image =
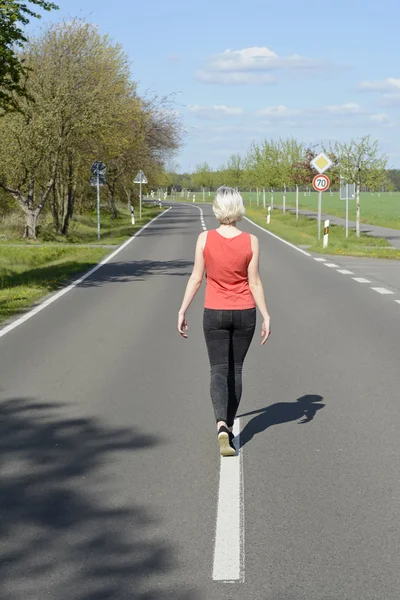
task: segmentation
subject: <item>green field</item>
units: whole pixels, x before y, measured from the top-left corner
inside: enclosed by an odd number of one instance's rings
[[[323,248],[322,234],[319,242],[317,238],[317,221],[301,215],[297,221],[294,213],[288,212],[284,215],[281,211],[273,211],[270,225],[266,224],[267,211],[262,208],[248,207],[246,212],[248,217],[254,222],[284,239],[311,252],[336,255],[392,259],[400,259],[400,250],[391,247],[385,238],[376,238],[361,234],[359,238],[352,229],[347,240],[345,236],[345,228],[331,224],[329,234],[329,244],[327,248]]]
[[[385,192],[380,194],[360,193],[361,222],[400,230],[400,192]],[[345,201],[340,200],[338,192],[324,192],[322,203],[322,211],[327,214],[345,218]],[[299,208],[317,211],[318,194],[314,191],[307,195],[303,192],[299,192]],[[243,197],[246,207],[257,207],[257,192],[242,192]],[[356,215],[355,200],[349,200],[349,219],[355,221]],[[274,205],[278,206],[283,204],[283,191],[274,191]],[[295,192],[287,192],[286,201],[287,207],[295,207]],[[203,196],[201,192],[195,192],[196,202],[202,202]],[[190,202],[194,196],[192,192],[188,200],[183,200],[179,193],[175,200]],[[271,204],[271,193],[266,191],[266,205]],[[263,207],[263,192],[259,191],[259,207]],[[213,193],[209,197],[207,192],[205,198],[207,203],[213,201]]]
[[[395,229],[400,229],[400,192],[387,192],[379,194],[361,193],[360,198],[360,202],[361,222],[369,224],[378,225]],[[340,217],[345,218],[345,201],[340,200],[338,192],[324,192],[322,198],[322,211],[327,214]],[[304,192],[299,192],[299,208],[317,211],[318,205],[318,194],[312,191],[310,195],[304,195]],[[257,206],[257,196],[256,192],[249,193],[244,192],[243,196],[246,206]],[[356,213],[355,200],[349,200],[349,219],[354,221],[356,217]],[[287,207],[295,207],[295,192],[288,192],[286,202]],[[279,191],[274,193],[274,205],[282,205],[283,201],[283,192]],[[259,205],[263,206],[263,195],[261,191],[259,194]],[[271,198],[271,193],[266,193],[266,198],[267,206],[270,202]]]

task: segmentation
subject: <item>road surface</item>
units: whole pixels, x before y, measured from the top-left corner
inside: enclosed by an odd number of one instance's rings
[[[240,410],[241,454],[223,466],[218,453],[208,386],[208,361],[202,333],[203,287],[188,311],[189,338],[183,341],[176,332],[176,315],[192,266],[196,236],[203,230],[200,208],[178,204],[156,220],[101,268],[34,316],[0,337],[1,453],[0,506],[2,553],[0,591],[1,600],[310,600],[398,600],[400,592],[399,546],[400,534],[400,435],[399,384],[400,292],[383,287],[381,281],[358,282],[363,274],[300,252],[244,220],[239,227],[259,236],[261,251],[261,270],[272,320],[272,335],[266,346],[260,347],[260,323],[244,366],[244,394]],[[216,227],[210,206],[203,206],[205,228]],[[231,467],[238,479],[219,479]],[[223,578],[226,567],[234,573],[227,583]],[[221,555],[222,536],[229,541]],[[225,498],[229,480],[233,487]]]

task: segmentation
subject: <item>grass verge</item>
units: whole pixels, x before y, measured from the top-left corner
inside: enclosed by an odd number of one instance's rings
[[[49,247],[39,246],[44,241],[43,237],[36,242],[16,246],[5,243],[0,245],[0,323],[29,307],[43,296],[60,288],[73,278],[87,271],[103,259],[112,250],[94,245],[90,247],[78,247],[57,243]],[[103,222],[103,232],[100,244],[120,244],[144,225],[161,212],[159,208],[150,208],[144,207],[141,222],[134,225],[124,222],[122,216],[113,230],[111,223]],[[89,243],[94,239],[97,243],[97,220],[89,214],[75,231],[75,243]]]
[[[321,242],[317,241],[317,220],[300,216],[297,222],[295,214],[289,213],[283,214],[279,211],[272,211],[270,226],[266,224],[267,210],[251,208],[246,207],[246,215],[257,224],[297,246],[307,246],[307,250],[311,252],[336,255],[393,259],[400,259],[400,250],[388,248],[389,242],[383,238],[375,238],[362,234],[357,238],[354,231],[349,231],[349,237],[345,238],[345,227],[330,225],[328,249],[322,247],[322,229],[321,233]]]

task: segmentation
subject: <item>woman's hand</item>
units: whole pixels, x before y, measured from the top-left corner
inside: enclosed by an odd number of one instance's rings
[[[262,326],[261,335],[262,338],[261,345],[264,345],[268,338],[269,338],[271,331],[270,321],[270,317],[268,316],[263,322]]]
[[[178,330],[181,336],[185,338],[189,337],[188,336],[186,332],[188,331],[188,327],[185,316],[185,313],[179,313],[178,316]]]

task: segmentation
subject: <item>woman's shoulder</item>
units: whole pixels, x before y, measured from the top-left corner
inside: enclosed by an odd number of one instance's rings
[[[204,248],[206,243],[208,231],[206,230],[204,231],[202,231],[198,236],[198,243],[201,247],[204,251]]]

